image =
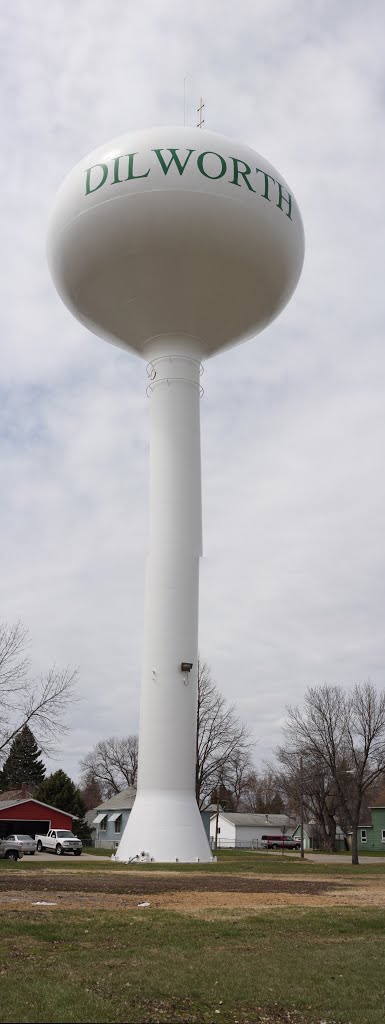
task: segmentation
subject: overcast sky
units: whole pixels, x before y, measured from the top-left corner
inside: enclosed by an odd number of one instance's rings
[[[137,731],[147,525],[149,409],[144,362],[92,336],[73,319],[56,294],[46,264],[45,237],[54,195],[63,177],[84,154],[115,135],[153,125],[183,123],[183,85],[187,77],[187,123],[195,124],[199,96],[204,98],[207,127],[243,140],[273,163],[293,188],[302,213],[306,238],[305,268],[295,295],[281,317],[261,336],[206,363],[202,423],[204,557],[201,568],[200,649],[223,693],[252,728],[258,765],[277,744],[287,702],[301,702],[307,685],[328,682],[348,686],[368,678],[384,687],[385,637],[385,413],[384,279],[385,201],[384,61],[385,5],[378,0],[252,0],[196,2],[141,0],[15,0],[1,6],[1,111],[0,522],[0,618],[13,622],[20,617],[31,633],[34,669],[43,670],[51,664],[79,666],[79,704],[72,710],[70,734],[48,769],[63,766],[76,780],[81,756],[100,738]]]

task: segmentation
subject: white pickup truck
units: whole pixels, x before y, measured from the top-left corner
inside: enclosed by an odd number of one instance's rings
[[[74,836],[71,831],[63,829],[50,829],[46,835],[36,835],[35,837],[37,844],[37,851],[40,852],[44,850],[61,855],[72,852],[77,856],[80,856],[82,851],[82,842]]]
[[[0,841],[0,859],[11,859],[15,861],[19,860],[24,856],[23,852],[19,847],[19,846],[16,842],[6,839]]]

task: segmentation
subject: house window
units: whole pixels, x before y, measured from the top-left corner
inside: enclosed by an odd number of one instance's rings
[[[362,843],[366,843],[367,839],[367,836],[366,829],[362,829],[361,832],[361,841]]]
[[[384,843],[385,843],[385,829],[382,829],[382,837],[381,842]]]
[[[118,815],[120,816],[115,820],[115,834],[118,833],[120,834],[121,830],[122,819],[122,815]]]
[[[100,823],[100,831],[106,831],[107,829],[107,815],[105,815],[102,819]]]

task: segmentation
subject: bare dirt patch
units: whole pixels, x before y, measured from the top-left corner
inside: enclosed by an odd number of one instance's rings
[[[368,906],[385,907],[385,878],[345,879],[310,877],[289,877],[217,874],[213,875],[203,874],[156,872],[149,874],[130,872],[79,872],[64,870],[30,872],[21,870],[0,875],[0,907],[19,910],[37,903],[43,909],[135,909],[142,903],[148,905],[141,910],[161,909],[208,917],[227,915],[241,916],[276,907],[304,907]]]
[[[144,873],[140,872],[101,872],[48,871],[34,872],[21,871],[12,872],[12,878],[0,874],[0,893],[10,888],[10,881],[14,891],[34,891],[43,886],[46,892],[97,893],[120,895],[165,894],[185,893],[264,893],[273,891],[277,893],[314,894],[322,893],[329,889],[341,888],[341,881],[317,878],[262,876],[251,874],[230,875],[225,873],[212,875],[204,874],[161,872]]]

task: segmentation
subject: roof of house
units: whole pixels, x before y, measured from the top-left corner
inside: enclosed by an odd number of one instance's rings
[[[126,810],[132,809],[136,795],[136,789],[133,787],[127,787],[117,794],[116,794],[109,799],[99,804],[93,810],[94,815],[99,811],[106,810],[106,811],[115,809]]]
[[[54,807],[32,797],[28,797],[23,799],[0,800],[0,811],[4,810],[10,807],[18,806],[27,803],[33,802],[39,805],[39,806],[47,808],[56,812],[64,814],[73,819],[75,819],[77,816],[68,811],[64,811],[64,810],[60,808]]]
[[[250,827],[254,826],[263,827],[274,827],[281,828],[290,824],[290,819],[288,815],[282,814],[260,814],[241,812],[225,812],[221,811],[219,815],[239,827],[245,826]]]
[[[6,801],[24,799],[33,799],[33,793],[26,788],[19,788],[15,789],[11,789],[4,791],[0,793],[0,801]]]

